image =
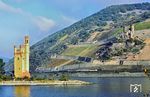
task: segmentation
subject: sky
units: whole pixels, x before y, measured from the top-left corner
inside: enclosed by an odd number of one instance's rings
[[[25,35],[29,35],[30,37],[30,44],[32,45],[34,44],[45,37],[70,25],[84,18],[97,12],[106,7],[111,5],[124,4],[137,3],[146,2],[150,2],[150,0],[0,0],[0,57],[11,58],[13,57],[13,49],[14,45],[19,45],[23,43],[23,40]]]

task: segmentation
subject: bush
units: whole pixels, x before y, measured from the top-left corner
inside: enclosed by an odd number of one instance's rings
[[[62,81],[68,81],[69,80],[69,76],[67,75],[63,75],[65,74],[61,75],[59,80]]]
[[[22,77],[22,80],[29,81],[30,81],[32,80],[28,77],[26,75],[23,79]]]
[[[143,41],[136,39],[134,40],[135,44],[136,45],[142,45],[143,43]]]
[[[136,53],[140,51],[138,48],[133,48],[131,51],[135,54]]]
[[[0,75],[0,81],[5,81],[12,80],[14,79],[10,76],[2,75]]]
[[[15,78],[16,81],[21,81],[23,79],[21,78]]]

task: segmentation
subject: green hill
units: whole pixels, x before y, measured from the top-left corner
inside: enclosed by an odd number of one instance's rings
[[[50,57],[55,54],[61,55],[77,55],[92,56],[92,54],[96,51],[96,47],[88,47],[72,48],[68,48],[68,45],[73,45],[78,44],[82,42],[86,42],[90,36],[93,32],[97,31],[102,34],[100,34],[96,39],[98,43],[99,42],[106,38],[116,36],[121,30],[122,32],[121,27],[125,25],[130,25],[128,24],[136,23],[136,30],[145,29],[149,28],[149,23],[138,23],[150,18],[150,3],[140,3],[136,4],[132,4],[116,5],[110,6],[92,15],[77,22],[72,25],[57,32],[45,38],[32,46],[31,45],[30,64],[31,71],[35,72],[34,71],[37,67],[46,65],[51,63],[51,61]],[[12,70],[12,60],[11,60],[9,68],[9,70]],[[77,52],[80,51],[80,53]]]

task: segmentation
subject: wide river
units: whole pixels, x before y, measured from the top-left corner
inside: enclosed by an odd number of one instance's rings
[[[91,85],[79,86],[0,86],[0,97],[150,97],[150,96],[144,94],[148,94],[150,91],[150,79],[148,78],[75,78],[81,80],[88,81],[96,83],[96,84]],[[140,87],[142,88],[137,87],[137,91],[134,92],[134,88],[132,85],[131,91],[133,88],[133,90],[131,93],[130,90],[130,84],[137,84],[142,86]],[[141,88],[141,92],[140,91]]]

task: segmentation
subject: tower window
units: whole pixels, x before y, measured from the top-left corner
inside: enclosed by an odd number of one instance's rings
[[[28,40],[26,40],[26,43],[28,43]]]
[[[19,61],[19,56],[18,59]]]

